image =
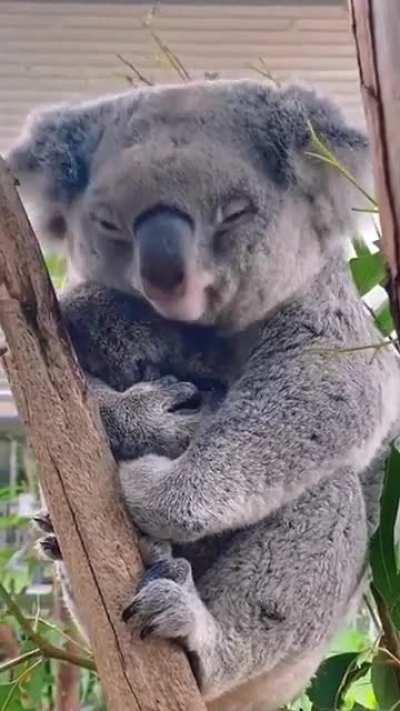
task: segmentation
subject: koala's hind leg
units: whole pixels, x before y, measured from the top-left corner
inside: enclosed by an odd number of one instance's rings
[[[122,616],[125,622],[133,618],[135,625],[143,638],[153,633],[163,637],[185,640],[187,646],[197,647],[195,639],[197,629],[205,630],[210,625],[211,629],[216,625],[198,595],[192,576],[191,565],[185,558],[173,558],[171,545],[164,541],[157,542],[143,534],[139,539],[139,546],[146,569],[142,580],[133,598],[123,612]]]
[[[182,557],[175,559],[161,556],[149,569],[138,592],[124,614],[125,619],[132,617],[143,635],[153,634],[182,641],[189,654],[202,692],[213,711],[253,710],[259,708],[278,709],[304,688],[315,670],[332,636],[343,620],[353,599],[358,595],[364,572],[367,549],[365,507],[358,479],[346,473],[323,483],[277,514],[255,525],[228,535],[218,555],[210,561],[207,571],[196,572],[196,545],[204,545],[204,540],[173,548]],[[237,700],[245,688],[249,704],[239,706]]]

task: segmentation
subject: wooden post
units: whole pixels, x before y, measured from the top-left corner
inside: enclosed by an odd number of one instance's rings
[[[390,274],[389,292],[392,311],[398,335],[400,338],[400,0],[349,0],[353,31],[356,47],[362,95],[368,128],[381,225],[382,239],[382,248],[388,263]],[[398,631],[394,628],[391,609],[372,586],[372,588],[382,625],[385,644],[395,659],[399,655],[400,641]],[[400,684],[399,668],[395,668],[394,672]]]
[[[89,398],[85,381],[73,352],[61,318],[57,302],[35,237],[4,161],[0,161],[0,321],[9,350],[3,358],[19,412],[23,420],[38,464],[41,484],[70,577],[79,609],[89,634],[96,663],[110,711],[201,711],[205,708],[183,651],[176,645],[156,640],[141,642],[121,620],[121,612],[134,590],[136,580],[142,569],[132,528],[118,501],[118,489],[114,462],[104,434],[97,408]]]
[[[369,133],[382,232],[382,247],[387,259],[391,278],[390,292],[393,315],[400,335],[400,4],[399,0],[349,0],[352,20],[352,27],[356,45],[362,95]]]

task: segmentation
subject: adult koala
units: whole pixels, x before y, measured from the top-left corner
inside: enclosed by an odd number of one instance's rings
[[[334,106],[299,88],[272,89],[261,83],[220,81],[144,89],[82,105],[51,110],[34,118],[27,132],[8,157],[12,169],[42,207],[43,229],[68,241],[73,281],[86,283],[65,297],[64,312],[83,367],[109,385],[95,384],[115,454],[121,458],[120,477],[125,504],[147,540],[149,571],[124,616],[133,616],[142,632],[181,639],[191,654],[201,688],[211,709],[276,709],[299,693],[316,669],[335,630],[359,596],[366,567],[368,528],[374,525],[382,459],[399,421],[400,373],[395,354],[384,348],[374,355],[364,350],[327,357],[326,351],[365,345],[379,338],[352,285],[345,258],[346,237],[352,230],[358,197],[340,174],[306,154],[310,146],[309,122],[353,174],[362,179],[368,163],[366,138],[348,127]],[[197,386],[205,394],[203,407],[197,412]]]

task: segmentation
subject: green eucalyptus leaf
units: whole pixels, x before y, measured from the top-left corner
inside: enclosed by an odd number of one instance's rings
[[[370,254],[370,250],[367,244],[362,235],[356,234],[352,241],[355,252],[357,257],[366,256]]]
[[[298,698],[287,707],[288,711],[312,711],[312,705],[306,694],[304,694]]]
[[[352,711],[358,708],[368,709],[370,711],[376,711],[378,708],[376,697],[372,686],[371,675],[371,664],[368,664],[368,669],[366,673],[362,674],[363,670],[361,667],[360,674],[351,684],[345,696],[346,708],[348,704]]]
[[[18,687],[13,684],[0,684],[0,711],[25,711],[23,707],[21,702],[20,691]]]
[[[375,695],[377,699],[379,711],[391,711],[397,709],[400,711],[400,678],[398,672],[385,654],[379,653],[375,658],[372,665],[371,676],[372,683]]]
[[[39,709],[41,706],[41,702],[44,691],[46,672],[44,664],[40,664],[36,666],[24,681],[21,692],[22,700],[25,708]]]
[[[355,667],[358,656],[358,652],[349,652],[330,657],[322,663],[316,675],[307,691],[307,695],[313,704],[312,711],[335,711],[339,706],[341,691],[348,675]]]
[[[374,584],[390,608],[393,612],[393,622],[400,629],[400,607],[396,613],[395,608],[398,604],[400,597],[400,582],[397,565],[395,541],[395,526],[398,512],[400,497],[400,453],[395,444],[387,461],[383,488],[380,505],[380,524],[370,543],[370,560]]]
[[[354,627],[350,627],[342,630],[335,635],[329,649],[329,655],[335,655],[347,652],[361,652],[369,646],[370,642],[370,638],[368,633]]]
[[[372,254],[364,254],[350,260],[350,267],[354,281],[361,296],[365,295],[375,287],[385,281],[387,277],[387,271],[385,259],[381,252],[377,252]]]
[[[389,303],[387,300],[382,306],[375,310],[374,315],[375,322],[377,326],[383,335],[387,337],[391,335],[394,331],[395,327]]]

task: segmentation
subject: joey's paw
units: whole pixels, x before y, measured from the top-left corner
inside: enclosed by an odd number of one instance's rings
[[[188,382],[179,382],[172,376],[165,376],[153,382],[134,385],[123,393],[118,393],[98,382],[92,384],[93,392],[99,401],[102,418],[110,439],[111,446],[116,457],[120,459],[134,459],[150,453],[168,457],[173,459],[179,456],[188,446],[200,420],[201,396],[196,386]]]
[[[37,541],[37,546],[40,556],[45,559],[52,561],[58,561],[62,560],[62,555],[58,543],[56,536],[51,534],[42,538]]]
[[[190,564],[184,559],[163,559],[148,568],[136,595],[122,613],[122,617],[125,622],[132,620],[142,639],[151,634],[165,638],[184,640],[191,635],[196,624],[196,613],[195,594],[191,573]]]
[[[189,382],[178,382],[171,376],[166,376],[150,385],[153,389],[151,398],[149,397],[147,410],[147,423],[154,434],[151,445],[142,451],[145,453],[150,453],[174,459],[178,457],[186,450],[198,427],[200,421],[202,400],[200,392],[195,385]]]

